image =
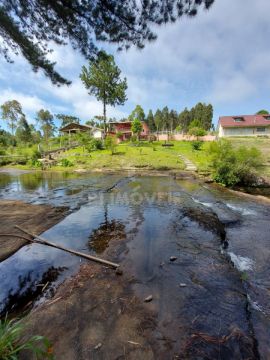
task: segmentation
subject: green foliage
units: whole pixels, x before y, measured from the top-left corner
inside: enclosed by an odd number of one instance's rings
[[[15,144],[14,139],[12,135],[8,132],[4,130],[0,129],[0,145],[5,147],[13,145],[16,145],[16,142]]]
[[[258,115],[267,115],[270,113],[266,110],[263,110],[263,109],[259,111],[255,114]]]
[[[213,106],[210,104],[199,103],[189,110],[186,107],[183,112],[180,113],[178,118],[178,122],[181,126],[184,132],[186,132],[192,127],[198,127],[208,131],[210,130],[212,126],[213,112]],[[195,119],[196,123],[192,125],[191,124],[194,120]]]
[[[80,145],[84,147],[88,146],[89,142],[93,139],[92,138],[88,133],[84,132],[77,132],[75,136],[78,143]]]
[[[119,130],[116,134],[116,137],[119,139],[121,139],[123,135],[124,134],[120,131]]]
[[[145,121],[145,114],[143,108],[139,105],[137,105],[130,115],[129,118],[130,121],[135,121],[133,120],[138,119],[140,122]]]
[[[59,114],[55,115],[57,119],[59,119],[61,122],[62,120],[61,127],[63,127],[72,123],[78,123],[78,124],[80,123],[80,119],[77,117],[69,115],[62,114]]]
[[[152,110],[149,110],[149,112],[146,119],[146,123],[148,124],[150,131],[152,131],[152,132],[156,130],[154,119],[154,116]]]
[[[192,135],[198,137],[206,135],[206,131],[203,129],[199,127],[192,127],[189,130],[189,135]],[[192,124],[190,125],[192,126]]]
[[[12,101],[7,101],[3,104],[1,106],[1,115],[2,119],[6,120],[11,130],[13,136],[18,122],[21,117],[26,117],[23,113],[21,104],[16,100],[10,100]]]
[[[102,140],[93,138],[91,138],[85,147],[86,147],[86,149],[89,153],[96,150],[102,150],[103,148],[103,144]]]
[[[103,105],[103,117],[105,134],[107,133],[106,116],[106,109],[107,105],[114,106],[119,105],[123,105],[127,99],[126,97],[127,83],[126,78],[123,80],[120,79],[121,71],[115,63],[113,55],[110,55],[103,51],[100,51],[98,54],[97,59],[89,61],[88,69],[83,65],[82,70],[80,77],[90,95],[94,95],[98,101],[102,101]]]
[[[18,126],[16,130],[16,137],[18,140],[19,141],[23,143],[28,143],[32,141],[32,134],[31,129],[25,117],[23,116],[22,116],[18,123]]]
[[[117,44],[118,50],[127,49],[132,45],[142,49],[145,42],[154,40],[156,36],[151,29],[153,24],[160,25],[184,16],[195,16],[199,7],[209,8],[215,0],[197,0],[181,1],[171,0],[165,7],[163,2],[155,1],[148,1],[138,2],[131,0],[112,0],[108,2],[92,0],[83,1],[79,0],[66,1],[38,0],[18,0],[14,1],[6,0],[1,0],[0,16],[1,30],[0,34],[1,54],[11,63],[9,52],[20,53],[29,62],[34,71],[41,69],[51,80],[55,84],[69,84],[69,82],[55,70],[55,63],[49,60],[47,56],[53,43],[64,45],[69,44],[87,58],[92,58],[97,52],[97,47],[101,41]]]
[[[37,112],[36,117],[37,122],[39,123],[41,128],[43,132],[43,134],[46,144],[48,144],[48,142],[49,138],[53,136],[55,130],[55,126],[53,120],[53,115],[47,110],[42,109]]]
[[[112,155],[114,154],[116,149],[117,145],[116,137],[112,136],[107,136],[105,139],[105,145],[106,149],[110,150]]]
[[[140,120],[136,118],[134,118],[134,120],[132,122],[131,127],[132,133],[136,135],[138,139],[141,132],[143,128],[142,124]]]
[[[0,321],[0,359],[5,360],[18,360],[19,356],[22,351],[29,351],[37,357],[35,358],[40,360],[47,359],[54,359],[52,351],[51,345],[47,339],[41,336],[33,336],[29,338],[24,339],[25,326],[19,321],[10,320],[6,319]]]
[[[203,142],[201,141],[193,141],[191,144],[192,149],[196,151],[202,150],[201,149],[201,148],[203,144]]]
[[[254,147],[249,149],[243,146],[234,149],[232,145],[228,140],[223,139],[219,141],[211,143],[209,148],[209,152],[211,159],[211,166],[213,170],[213,180],[226,186],[232,186],[237,184],[248,185],[253,185],[256,181],[258,168],[262,165],[262,159],[260,151]]]
[[[75,165],[68,159],[64,158],[60,160],[59,165],[63,167],[71,167]]]
[[[154,116],[154,120],[155,126],[157,131],[160,131],[162,126],[163,120],[162,112],[158,109],[155,114]]]

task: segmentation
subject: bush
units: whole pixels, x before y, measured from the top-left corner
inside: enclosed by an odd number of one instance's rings
[[[32,161],[36,161],[41,158],[41,154],[39,150],[38,149],[34,149],[32,155],[31,154],[31,159]]]
[[[27,339],[22,340],[25,329],[21,322],[13,320],[7,320],[0,321],[0,359],[5,360],[17,360],[19,359],[18,355],[23,351],[28,350],[35,354],[35,359],[53,359],[53,357],[51,345],[46,338],[39,336],[33,336]]]
[[[239,184],[244,185],[254,185],[257,179],[257,170],[262,164],[262,159],[260,151],[253,147],[249,149],[243,146],[236,149],[233,148],[231,143],[227,140],[223,139],[219,141],[211,143],[209,149],[210,154],[213,180],[226,186],[231,186]]]
[[[65,158],[63,159],[61,159],[59,163],[60,166],[67,167],[72,167],[74,164],[69,160]]]
[[[201,141],[193,141],[191,144],[193,150],[197,151],[201,150],[201,148],[203,144],[203,142]]]
[[[113,136],[108,135],[105,140],[105,145],[106,149],[111,150],[111,151],[112,156],[115,152],[115,150],[117,146],[117,142],[115,137]]]
[[[208,133],[202,128],[198,127],[192,127],[194,128],[190,128],[189,131],[189,135],[192,135],[198,137],[204,136]]]
[[[93,138],[88,141],[88,142],[85,146],[86,149],[89,153],[96,150],[102,150],[103,148],[103,144],[102,140]]]

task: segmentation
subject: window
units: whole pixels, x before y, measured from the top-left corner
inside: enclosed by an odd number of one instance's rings
[[[235,117],[234,120],[236,122],[243,122],[244,120],[244,118],[242,117]]]
[[[265,127],[259,127],[258,129],[257,127],[257,132],[265,132],[266,131]]]
[[[264,116],[265,119],[270,121],[270,115],[268,116]]]

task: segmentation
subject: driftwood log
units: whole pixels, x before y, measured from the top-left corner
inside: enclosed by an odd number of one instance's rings
[[[23,237],[21,237],[31,242],[40,244],[48,246],[59,249],[77,256],[82,257],[95,262],[105,265],[109,266],[116,269],[119,268],[120,265],[116,263],[111,262],[107,260],[103,259],[93,256],[64,247],[48,241],[45,239],[35,234],[33,234],[24,229],[17,225],[14,227],[18,229],[32,238],[30,239]],[[19,235],[15,235],[16,237]]]

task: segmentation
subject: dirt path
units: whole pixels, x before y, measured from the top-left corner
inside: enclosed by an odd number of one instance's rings
[[[68,207],[54,207],[47,205],[34,205],[25,203],[20,201],[6,200],[0,200],[0,229],[1,234],[15,234],[22,235],[18,230],[14,229],[14,225],[19,225],[32,232],[39,234],[50,228],[64,218],[68,210]],[[10,256],[27,243],[24,240],[11,237],[0,237],[0,261],[4,260]]]

